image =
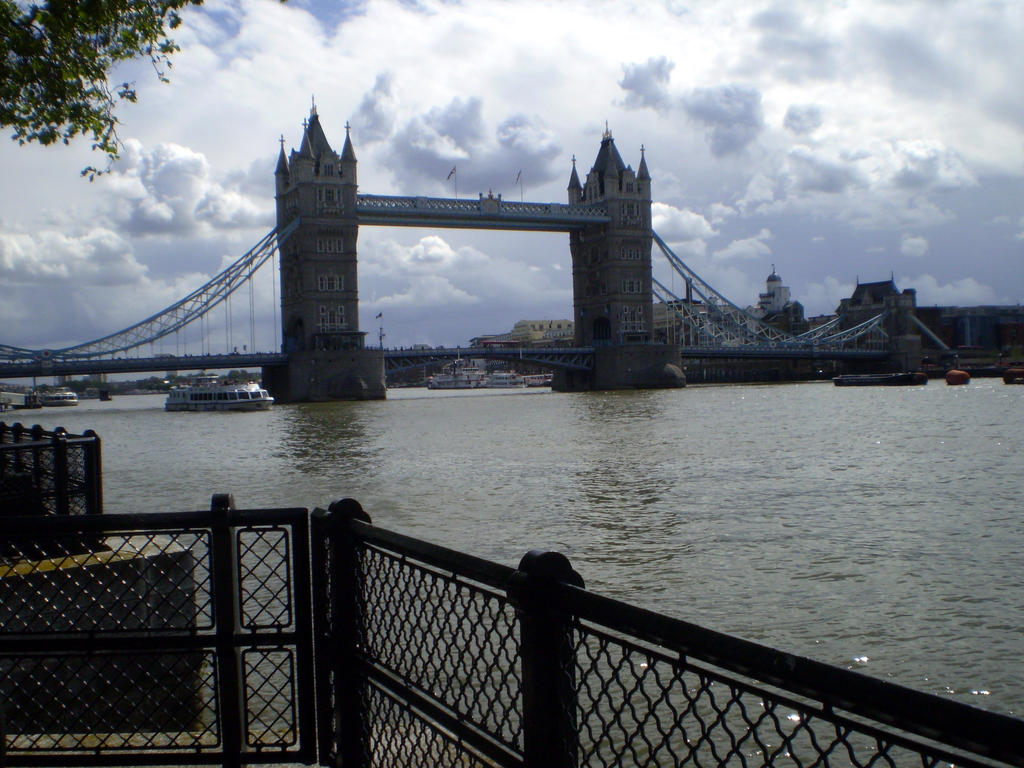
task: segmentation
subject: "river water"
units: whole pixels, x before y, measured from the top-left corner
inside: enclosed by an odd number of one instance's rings
[[[33,412],[45,428],[94,429],[102,436],[106,512],[207,509],[212,493],[232,492],[239,507],[322,506],[347,495],[360,501],[376,524],[513,566],[529,548],[562,550],[593,590],[742,637],[999,711],[1024,717],[1024,389],[983,378],[961,388],[935,381],[920,387],[837,388],[828,383],[689,387],[681,390],[566,394],[545,390],[448,392],[391,389],[388,402],[277,405],[270,413],[165,413],[162,396],[121,396],[110,402],[86,401],[74,409]]]

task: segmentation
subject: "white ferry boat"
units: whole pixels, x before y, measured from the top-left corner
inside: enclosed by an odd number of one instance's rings
[[[430,377],[427,384],[428,389],[471,389],[484,387],[486,383],[486,374],[478,368],[469,367],[453,366],[449,372],[443,373]]]
[[[264,389],[252,382],[241,384],[233,383],[219,384],[217,375],[202,375],[194,378],[190,385],[170,390],[165,405],[165,411],[250,411],[270,409],[275,399]]]
[[[525,378],[521,375],[513,372],[493,372],[487,379],[485,385],[488,388],[524,388],[526,384]]]
[[[65,388],[40,393],[39,398],[41,405],[52,407],[61,407],[76,406],[80,403],[77,394],[72,390]]]

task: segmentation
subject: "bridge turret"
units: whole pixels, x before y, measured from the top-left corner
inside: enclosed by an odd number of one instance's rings
[[[572,235],[570,244],[573,260],[576,343],[580,346],[649,343],[652,337],[653,315],[651,277],[651,250],[652,244],[650,175],[642,152],[640,176],[624,163],[615,145],[611,132],[606,128],[593,166],[587,175],[584,197],[587,203],[604,203],[612,223],[593,226]]]
[[[278,390],[286,393],[282,399],[305,400],[384,396],[382,352],[364,350],[365,333],[359,330],[357,255],[358,221],[356,210],[357,187],[356,160],[348,124],[342,155],[334,151],[326,137],[314,104],[304,124],[300,148],[285,159],[282,151],[275,176],[278,192],[278,226],[282,228],[298,217],[300,224],[280,248],[282,351],[289,355],[289,365],[278,381]]]

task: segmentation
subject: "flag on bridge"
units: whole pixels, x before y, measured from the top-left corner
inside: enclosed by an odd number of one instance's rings
[[[449,173],[446,178],[446,180],[450,180],[452,177],[456,172],[456,168],[454,165],[453,167]]]
[[[378,319],[382,318],[382,312],[376,315],[376,319]]]

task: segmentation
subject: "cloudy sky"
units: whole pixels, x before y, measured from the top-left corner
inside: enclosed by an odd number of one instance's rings
[[[582,176],[592,166],[606,122],[625,161],[636,169],[643,145],[653,180],[656,231],[707,281],[741,307],[755,302],[773,265],[809,314],[830,313],[858,282],[894,278],[900,288],[916,288],[919,305],[1018,304],[1024,295],[1024,2],[971,0],[821,2],[517,0],[339,2],[335,0],[208,0],[203,8],[186,10],[169,84],[159,83],[148,63],[128,65],[115,75],[137,83],[139,103],[121,108],[123,156],[109,174],[89,184],[77,172],[101,161],[83,141],[64,148],[0,144],[0,344],[55,348],[92,339],[139,321],[182,297],[240,256],[273,226],[273,170],[280,142],[296,148],[313,97],[329,140],[339,151],[350,122],[363,193],[475,197],[490,190],[508,199],[564,202],[573,155]],[[508,330],[518,319],[571,318],[571,270],[567,235],[363,227],[359,239],[361,324],[375,342],[382,312],[387,345],[465,343],[471,336]],[[266,268],[252,294],[257,332],[250,333],[248,292],[232,299],[232,334],[215,330],[215,345],[274,347],[273,275]],[[153,350],[199,352],[197,330]],[[654,271],[664,283],[674,279],[658,257]]]

